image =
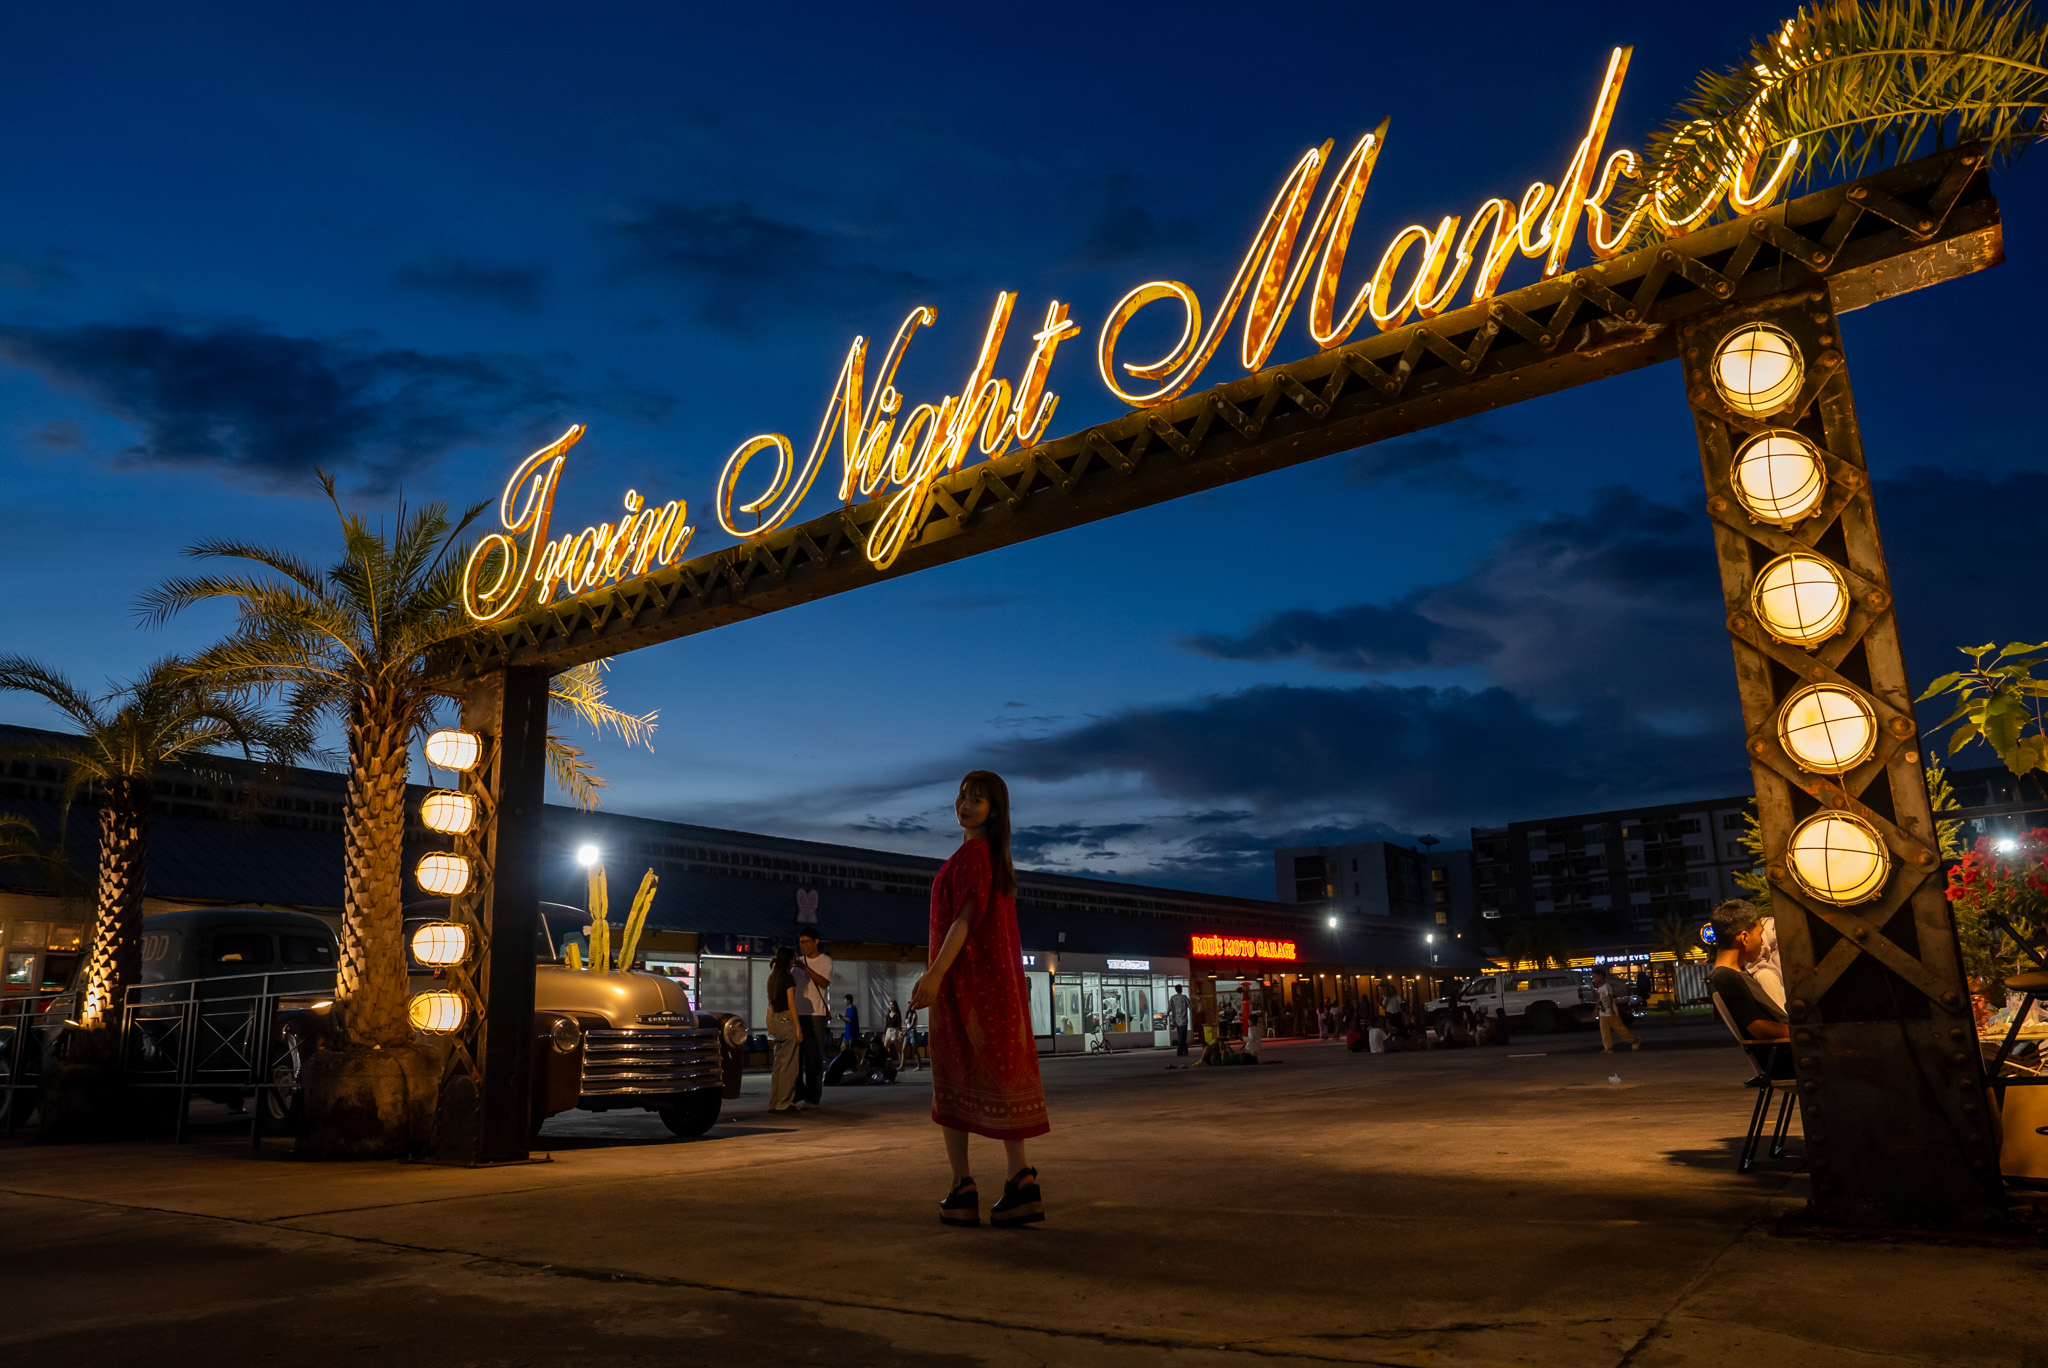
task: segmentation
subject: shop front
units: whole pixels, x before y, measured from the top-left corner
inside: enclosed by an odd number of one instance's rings
[[[1033,1027],[1041,1053],[1096,1053],[1153,1048],[1169,1044],[1166,1014],[1172,992],[1189,984],[1189,961],[1152,956],[1115,956],[1074,952],[1025,951],[1024,963]]]

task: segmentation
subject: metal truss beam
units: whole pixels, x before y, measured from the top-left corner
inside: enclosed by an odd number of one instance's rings
[[[1671,359],[1686,320],[1822,283],[1840,313],[1997,264],[2002,256],[2001,228],[1981,149],[1968,145],[1554,278],[1443,316],[1359,341],[960,470],[938,482],[913,536],[890,570],[876,570],[862,552],[881,502],[858,504],[623,584],[548,606],[462,638],[435,657],[433,672],[460,693],[462,679],[517,666],[557,671],[594,659],[681,637]]]

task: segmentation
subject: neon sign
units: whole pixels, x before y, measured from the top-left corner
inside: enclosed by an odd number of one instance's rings
[[[1227,958],[1293,961],[1298,960],[1297,943],[1291,940],[1275,940],[1229,936],[1196,934],[1191,939],[1191,958]]]
[[[1592,256],[1609,260],[1642,235],[1678,237],[1702,227],[1723,202],[1739,216],[1766,207],[1785,189],[1801,143],[1793,138],[1766,175],[1761,161],[1766,133],[1758,116],[1743,125],[1750,143],[1707,175],[1681,184],[1655,179],[1613,208],[1623,180],[1640,180],[1643,161],[1631,149],[1606,150],[1606,140],[1633,49],[1614,48],[1584,131],[1556,184],[1534,181],[1518,198],[1488,197],[1471,214],[1401,228],[1386,244],[1370,277],[1337,309],[1352,236],[1390,121],[1362,136],[1337,166],[1313,219],[1307,213],[1335,148],[1334,140],[1304,152],[1283,181],[1206,325],[1198,292],[1181,280],[1151,280],[1127,292],[1109,312],[1096,338],[1096,372],[1113,396],[1140,409],[1184,395],[1202,376],[1241,309],[1245,317],[1238,358],[1249,373],[1265,366],[1296,303],[1307,290],[1308,335],[1321,350],[1339,347],[1367,320],[1383,332],[1489,300],[1516,256],[1540,261],[1544,279],[1564,271],[1581,225]],[[814,486],[837,441],[840,501],[882,500],[863,547],[871,565],[889,568],[921,525],[936,481],[966,464],[974,451],[987,460],[1044,438],[1059,400],[1046,386],[1060,346],[1081,331],[1065,303],[1049,302],[1016,385],[994,374],[1018,295],[999,292],[978,352],[957,394],[906,407],[894,379],[915,334],[938,320],[930,306],[911,309],[870,380],[868,338],[855,336],[842,362],[815,438],[801,466],[789,437],[774,431],[749,437],[724,461],[712,505],[720,529],[746,542],[786,525]],[[694,536],[685,500],[652,506],[628,490],[620,517],[551,538],[552,510],[566,452],[585,432],[580,424],[517,466],[499,501],[501,531],[485,535],[464,570],[463,606],[479,624],[674,564]],[[1117,360],[1123,331],[1146,308],[1169,300],[1181,309],[1177,342],[1156,361]],[[740,489],[756,459],[773,452],[774,471],[746,497]]]

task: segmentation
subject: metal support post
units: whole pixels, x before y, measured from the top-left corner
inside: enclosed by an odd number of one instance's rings
[[[512,667],[473,679],[462,699],[462,727],[483,737],[483,753],[463,785],[478,801],[476,825],[457,845],[471,860],[472,883],[453,908],[453,918],[468,925],[475,943],[467,962],[450,976],[473,1012],[451,1045],[436,1129],[435,1156],[440,1162],[466,1164],[517,1162],[526,1159],[532,1132],[530,1085],[536,951],[540,928],[540,863],[550,672],[541,669]]]
[[[1812,1213],[1822,1222],[1861,1227],[1989,1227],[2006,1219],[1977,1041],[1944,883],[1913,707],[1834,303],[1817,275],[1808,286],[1683,322],[1678,334],[1688,398],[1693,408],[1725,598],[1786,985],[1795,1071],[1813,1183]],[[1778,329],[1803,362],[1803,377],[1788,407],[1762,418],[1746,416],[1715,386],[1715,358],[1722,341],[1753,324]],[[1832,567],[1846,596],[1846,613],[1821,640],[1787,641],[1752,599],[1759,575],[1788,553],[1812,556]],[[1883,881],[1829,897],[1787,849],[1801,826],[1832,812],[1857,819],[1889,860]],[[1791,433],[1811,444],[1825,478],[1822,491],[1775,504],[1732,477],[1738,454],[1766,432]],[[1818,765],[1812,744],[1784,727],[1794,696],[1817,686],[1852,717],[1848,729],[1821,739],[1870,746]],[[1869,712],[1867,727],[1853,723],[1858,699]],[[1844,602],[1824,591],[1808,603]]]

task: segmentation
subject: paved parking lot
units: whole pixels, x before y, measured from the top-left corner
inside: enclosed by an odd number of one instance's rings
[[[650,1115],[558,1117],[542,1133],[547,1162],[478,1171],[398,1164],[310,1165],[277,1142],[254,1154],[226,1128],[183,1146],[0,1147],[0,1362],[563,1364],[1129,1364],[1352,1363],[1413,1365],[1952,1364],[2048,1366],[2048,1251],[2034,1244],[1847,1241],[1781,1231],[1806,1195],[1796,1159],[1738,1176],[1733,1160],[1749,1107],[1741,1058],[1715,1028],[1652,1023],[1643,1053],[1603,1057],[1588,1032],[1519,1040],[1510,1048],[1374,1057],[1315,1042],[1274,1043],[1268,1068],[1178,1070],[1170,1053],[1047,1061],[1054,1133],[1036,1146],[1051,1218],[1027,1231],[945,1230],[932,1215],[947,1178],[919,1075],[887,1088],[829,1090],[825,1108],[800,1117],[769,1116],[759,1077],[707,1138],[677,1141]],[[992,1196],[1001,1161],[991,1145],[980,1176]]]

